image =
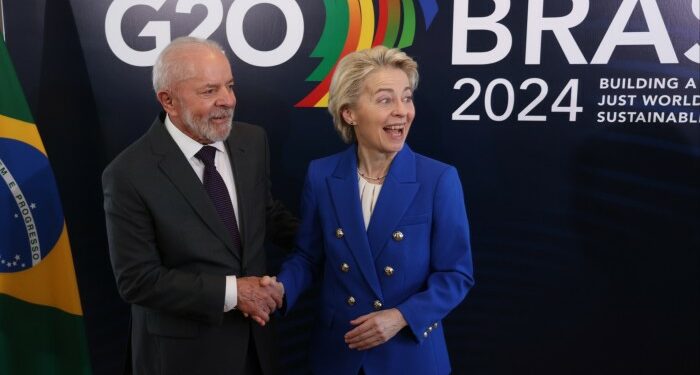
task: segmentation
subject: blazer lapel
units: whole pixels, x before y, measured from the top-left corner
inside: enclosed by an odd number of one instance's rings
[[[161,120],[156,120],[149,131],[153,152],[162,157],[159,163],[159,167],[186,199],[203,221],[240,261],[240,255],[235,249],[231,237],[217,213],[201,182],[196,175],[175,142],[168,133]]]
[[[229,136],[225,143],[228,150],[235,184],[238,207],[238,214],[237,221],[240,234],[243,254],[242,255],[243,260],[242,265],[245,268],[247,261],[252,256],[251,251],[243,251],[250,248],[245,244],[248,237],[246,230],[246,223],[250,222],[250,218],[247,217],[250,210],[248,209],[247,202],[240,198],[242,194],[244,181],[250,181],[249,177],[252,172],[245,168],[251,165],[247,160],[247,147],[235,122],[234,122]]]
[[[326,178],[331,197],[334,205],[337,220],[344,233],[344,240],[348,242],[348,247],[357,264],[360,271],[377,297],[383,301],[379,280],[375,270],[376,269],[365,230],[359,198],[357,174],[357,163],[355,153],[355,147],[350,147],[342,156],[333,174]]]
[[[386,179],[383,185],[370,221],[367,232],[370,247],[375,259],[379,257],[392,235],[394,230],[413,200],[419,188],[419,183],[416,182],[415,155],[408,146],[404,145],[403,149],[398,153],[393,161]]]

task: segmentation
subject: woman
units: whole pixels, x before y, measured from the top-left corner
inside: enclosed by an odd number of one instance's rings
[[[462,301],[473,283],[468,226],[460,181],[455,168],[412,152],[405,142],[415,114],[412,98],[418,80],[417,63],[400,50],[380,46],[347,55],[337,66],[329,91],[329,108],[334,124],[344,141],[353,145],[343,152],[312,162],[309,167],[302,199],[302,222],[297,239],[297,251],[282,267],[278,279],[284,286],[287,309],[291,309],[302,292],[318,277],[322,277],[320,319],[313,335],[310,364],[315,374],[448,374],[450,367],[441,320]]]

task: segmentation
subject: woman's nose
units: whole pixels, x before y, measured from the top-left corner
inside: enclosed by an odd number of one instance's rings
[[[393,115],[398,117],[402,117],[406,116],[407,110],[406,106],[408,105],[401,100],[397,100],[393,110],[392,113]]]

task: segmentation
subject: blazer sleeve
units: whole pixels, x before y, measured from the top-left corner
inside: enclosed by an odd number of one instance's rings
[[[301,221],[297,237],[295,251],[282,265],[278,278],[283,284],[285,289],[285,313],[292,309],[298,298],[312,283],[315,278],[320,274],[324,261],[322,231],[318,207],[317,194],[314,190],[314,180],[312,176],[314,163],[312,162],[309,167],[303,189],[301,204]]]
[[[433,325],[442,319],[462,301],[474,283],[468,224],[461,184],[456,169],[450,166],[440,177],[434,193],[430,245],[430,274],[426,282],[426,289],[413,295],[397,306],[418,342],[428,337]]]
[[[225,286],[225,276],[191,272],[163,267],[158,251],[165,251],[158,247],[155,223],[146,203],[130,178],[130,174],[126,171],[108,167],[103,174],[104,206],[111,262],[120,294],[125,301],[170,314],[219,325],[223,318]]]

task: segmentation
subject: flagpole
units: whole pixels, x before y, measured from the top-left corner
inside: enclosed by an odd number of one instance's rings
[[[5,40],[6,42],[5,35],[5,28],[4,17],[3,6],[3,2],[4,1],[0,0],[0,36],[2,36],[4,42]]]

